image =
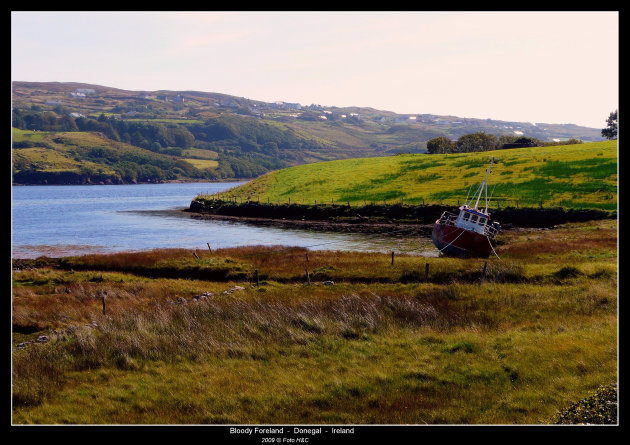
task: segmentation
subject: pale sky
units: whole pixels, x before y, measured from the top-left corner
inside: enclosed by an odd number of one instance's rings
[[[194,90],[229,94],[257,100],[315,103],[327,106],[365,106],[402,113],[423,113],[550,123],[571,123],[603,129],[608,114],[618,107],[619,33],[618,12],[108,12],[12,12],[12,80],[33,81],[83,82],[131,90]]]

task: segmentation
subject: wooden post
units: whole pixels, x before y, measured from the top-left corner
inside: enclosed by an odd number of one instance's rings
[[[394,265],[394,257],[395,253],[396,252],[392,251],[391,256],[391,264]]]
[[[208,249],[210,251],[211,251],[211,247],[209,243],[207,243]]]
[[[311,284],[310,279],[310,275],[308,269],[309,268],[305,268],[306,274],[308,285],[310,285]]]
[[[425,268],[425,281],[428,281],[429,273],[429,263],[426,263]]]
[[[103,315],[106,315],[106,304],[105,297],[103,294],[102,299],[102,305]]]
[[[487,264],[487,262],[484,262],[484,264],[482,272],[482,280],[484,280],[486,276]]]
[[[309,257],[307,252],[306,254],[306,261],[308,264],[309,261]]]
[[[193,256],[194,255],[196,259],[199,259],[199,257],[196,252],[197,251],[193,252]]]
[[[260,286],[259,279],[259,273],[257,268],[255,271],[255,276],[257,288],[258,287]]]

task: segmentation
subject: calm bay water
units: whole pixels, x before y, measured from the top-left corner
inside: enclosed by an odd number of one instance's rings
[[[42,255],[59,256],[99,252],[131,251],[158,248],[190,248],[207,249],[206,242],[215,248],[251,245],[277,245],[298,246],[329,250],[395,251],[434,256],[437,252],[429,239],[404,239],[386,235],[378,235],[327,233],[253,226],[233,222],[192,219],[184,213],[159,211],[185,208],[199,192],[219,192],[238,185],[238,183],[170,183],[164,184],[68,186],[12,186],[12,253],[14,258],[34,258]]]

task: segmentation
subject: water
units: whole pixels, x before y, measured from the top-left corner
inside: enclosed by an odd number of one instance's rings
[[[207,249],[207,242],[214,248],[220,248],[250,245],[279,245],[309,247],[315,250],[349,250],[390,252],[394,251],[433,256],[438,253],[429,239],[401,238],[390,235],[376,235],[317,232],[253,226],[234,222],[191,219],[185,212],[163,212],[188,207],[192,199],[201,192],[215,193],[239,185],[239,183],[170,183],[163,184],[66,186],[12,186],[12,254],[14,258],[33,258],[43,255],[56,257],[77,254],[143,250],[157,248],[188,248]]]

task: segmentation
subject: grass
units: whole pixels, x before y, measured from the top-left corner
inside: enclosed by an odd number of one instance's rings
[[[214,151],[210,150],[201,149],[195,148],[188,148],[182,151],[183,156],[190,158],[197,159],[205,159],[216,160],[218,157],[218,153]]]
[[[403,155],[380,158],[364,158],[333,161],[292,167],[267,174],[222,195],[246,199],[286,203],[290,197],[293,202],[348,202],[360,205],[364,202],[403,201],[410,204],[445,202],[449,203],[463,202],[472,186],[472,192],[483,178],[489,157],[494,156],[499,161],[489,179],[490,194],[494,191],[494,199],[504,203],[537,206],[542,199],[545,206],[559,206],[567,208],[587,207],[608,210],[617,209],[617,141],[607,141],[564,146],[524,148],[478,153],[436,155]]]
[[[20,423],[546,423],[558,412],[601,386],[617,380],[617,294],[616,221],[606,220],[589,223],[569,224],[554,230],[516,231],[502,235],[498,252],[504,261],[490,260],[485,281],[480,278],[483,260],[397,256],[392,267],[390,255],[349,252],[312,251],[306,264],[305,249],[248,247],[195,252],[179,249],[21,261],[21,266],[34,266],[13,273],[13,344],[48,334],[52,340],[13,351],[13,422]],[[305,285],[304,267],[310,268],[313,285]],[[204,301],[191,299],[205,291],[215,294]],[[430,280],[424,280],[424,263],[431,264]],[[260,287],[255,286],[253,270],[260,271]],[[102,315],[101,298],[107,302],[107,316]],[[335,285],[323,285],[322,281],[333,278]]]
[[[204,170],[207,169],[212,169],[217,168],[219,164],[218,161],[207,159],[206,159],[181,158],[185,161],[192,165],[196,168]]]

